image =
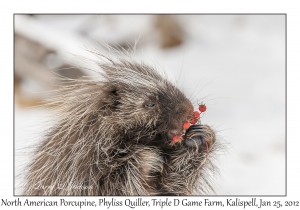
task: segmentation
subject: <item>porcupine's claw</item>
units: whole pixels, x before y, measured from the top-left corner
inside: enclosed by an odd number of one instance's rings
[[[189,147],[194,147],[201,146],[206,144],[205,139],[204,141],[205,134],[204,130],[203,130],[201,125],[197,124],[195,125],[191,125],[189,129],[187,130],[184,138],[185,140],[185,144]]]

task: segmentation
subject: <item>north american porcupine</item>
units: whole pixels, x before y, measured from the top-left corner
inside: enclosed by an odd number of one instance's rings
[[[91,80],[76,80],[76,84],[71,82],[69,86],[62,87],[57,91],[58,95],[51,102],[57,112],[57,122],[46,135],[45,140],[38,148],[29,168],[24,189],[24,195],[193,195],[205,194],[212,189],[207,171],[215,168],[209,159],[216,147],[216,140],[214,131],[208,126],[198,123],[192,126],[185,132],[182,124],[193,117],[194,107],[188,98],[173,84],[166,79],[155,69],[131,58],[131,54],[108,46],[111,53],[105,54],[99,51],[92,51],[101,61],[96,61],[96,65],[102,68],[101,79],[96,78]],[[172,137],[185,133],[182,142],[172,143]]]

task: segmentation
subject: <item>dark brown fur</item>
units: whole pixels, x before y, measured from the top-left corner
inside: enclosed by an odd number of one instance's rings
[[[192,104],[180,90],[164,78],[154,69],[142,63],[137,63],[128,56],[114,51],[117,58],[99,55],[99,59],[103,57],[107,61],[97,63],[103,70],[101,80],[78,80],[79,84],[71,84],[58,90],[58,96],[52,100],[52,105],[57,105],[57,123],[51,130],[37,150],[28,173],[24,191],[24,195],[180,195],[203,194],[211,191],[210,178],[206,173],[213,168],[210,158],[215,146],[215,135],[212,129],[206,125],[195,125],[202,129],[199,134],[209,145],[209,155],[206,160],[206,145],[186,144],[187,139],[179,143],[172,143],[171,137],[183,133],[182,123],[192,117],[194,108]]]

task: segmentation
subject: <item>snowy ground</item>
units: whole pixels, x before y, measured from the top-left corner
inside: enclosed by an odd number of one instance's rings
[[[137,53],[150,64],[153,60],[165,70],[171,79],[175,80],[188,96],[192,96],[193,102],[204,101],[208,108],[202,122],[210,125],[217,130],[221,140],[229,143],[227,153],[219,157],[220,176],[216,177],[216,191],[218,195],[285,195],[285,189],[285,32],[285,15],[204,15],[194,16],[190,15],[181,17],[186,33],[185,42],[179,47],[167,50],[163,50],[151,44],[153,40],[137,49]],[[141,42],[147,38],[147,29],[144,24],[148,24],[151,18],[147,16],[119,16],[115,21],[115,27],[110,27],[99,21],[99,25],[95,24],[86,25],[86,22],[98,19],[93,17],[59,17],[39,17],[39,23],[60,31],[66,32],[64,36],[74,33],[80,28],[99,38],[118,41],[125,37],[138,37],[142,29]],[[17,151],[35,140],[41,125],[38,120],[47,112],[21,109],[16,107],[15,114],[15,140]],[[23,171],[22,166],[28,160],[30,156],[16,156],[16,170]]]

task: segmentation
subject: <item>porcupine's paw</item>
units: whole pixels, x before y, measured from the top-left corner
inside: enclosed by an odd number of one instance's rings
[[[195,125],[191,125],[189,129],[187,130],[184,138],[186,146],[191,147],[195,147],[206,146],[206,142],[208,145],[208,147],[210,147],[214,144],[215,140],[215,134],[213,130],[207,125],[203,125],[197,124]]]

